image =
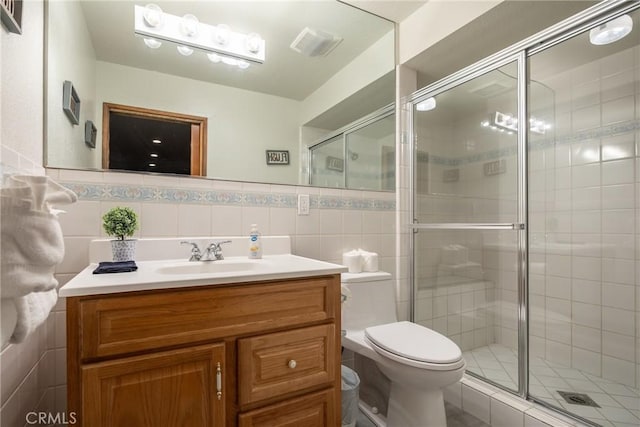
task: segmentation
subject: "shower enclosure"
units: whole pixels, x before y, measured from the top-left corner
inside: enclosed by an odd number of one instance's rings
[[[467,372],[501,388],[595,425],[640,425],[640,166],[640,3],[615,1],[602,3],[562,23],[415,93],[410,99],[412,146],[410,203],[413,214],[412,235],[412,320],[449,336],[461,347],[468,365]],[[609,44],[596,45],[589,39],[614,21],[634,22],[630,35]]]

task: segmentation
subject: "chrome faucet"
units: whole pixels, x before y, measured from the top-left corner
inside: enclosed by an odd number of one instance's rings
[[[225,241],[220,241],[211,243],[206,249],[204,256],[200,259],[203,261],[209,261],[222,260],[224,259],[222,251],[221,245],[227,243],[231,243],[230,239]]]
[[[179,243],[184,244],[188,244],[192,245],[191,251],[191,255],[189,259],[189,261],[200,261],[202,257],[202,253],[201,253],[200,249],[196,243],[187,241],[182,241]]]
[[[222,260],[224,259],[222,251],[221,245],[227,243],[231,243],[231,240],[212,242],[205,250],[204,255],[196,243],[187,241],[182,241],[181,244],[188,244],[192,245],[191,251],[191,255],[188,261],[211,261]]]

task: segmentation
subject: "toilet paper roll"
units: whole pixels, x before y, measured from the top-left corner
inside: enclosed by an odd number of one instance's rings
[[[342,264],[348,268],[349,273],[362,273],[362,258],[360,254],[354,251],[352,251],[343,254],[342,260]]]
[[[378,254],[373,252],[364,252],[361,254],[362,258],[362,267],[363,271],[368,272],[378,272]]]

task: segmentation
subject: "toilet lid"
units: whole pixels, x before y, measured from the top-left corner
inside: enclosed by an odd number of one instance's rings
[[[447,364],[458,362],[462,356],[460,348],[451,340],[437,332],[412,322],[403,321],[366,328],[365,335],[372,343],[389,352],[408,359],[435,364]]]

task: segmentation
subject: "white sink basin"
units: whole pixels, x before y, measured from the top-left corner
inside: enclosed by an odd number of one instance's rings
[[[160,274],[172,275],[197,274],[211,274],[237,272],[248,272],[257,270],[264,266],[260,261],[228,260],[220,260],[216,261],[207,261],[187,262],[163,266],[158,268],[157,271]]]

